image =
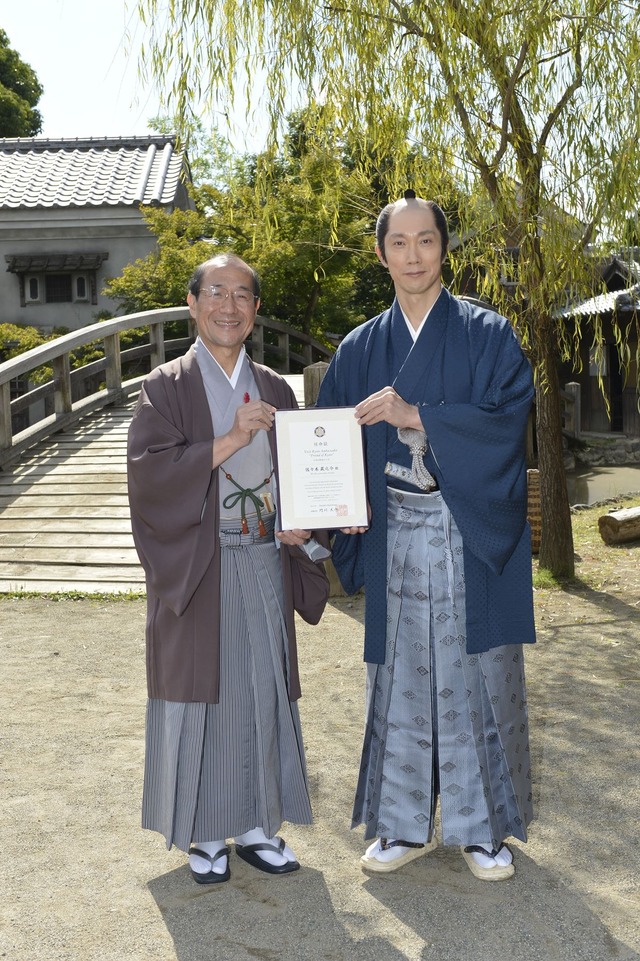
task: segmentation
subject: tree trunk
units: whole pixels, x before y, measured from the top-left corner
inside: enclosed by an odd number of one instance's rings
[[[541,508],[541,538],[539,554],[539,566],[548,570],[557,578],[573,577],[575,571],[572,526],[563,456],[562,437],[562,418],[559,381],[556,364],[551,352],[546,358],[546,382],[538,386],[536,405],[536,420]]]

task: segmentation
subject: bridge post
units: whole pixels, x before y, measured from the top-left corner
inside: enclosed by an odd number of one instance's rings
[[[122,385],[120,346],[119,334],[115,333],[104,338],[104,344],[106,364],[106,383],[107,389],[111,392],[119,391]]]
[[[262,319],[257,317],[250,337],[251,345],[251,358],[255,363],[264,364],[264,329]]]
[[[164,322],[150,324],[149,329],[150,349],[151,347],[150,358],[150,364],[151,370],[165,362],[164,329]]]
[[[290,373],[290,358],[289,351],[290,349],[289,334],[279,332],[277,336],[279,349],[282,359],[282,366],[281,373]]]
[[[11,448],[12,444],[12,426],[11,411],[10,380],[0,385],[0,450],[7,450]]]
[[[54,409],[56,415],[61,415],[72,411],[72,398],[70,374],[70,357],[68,352],[53,358],[54,390]]]
[[[306,409],[315,405],[322,381],[329,366],[328,362],[320,361],[304,368],[303,372],[304,394],[304,400]]]

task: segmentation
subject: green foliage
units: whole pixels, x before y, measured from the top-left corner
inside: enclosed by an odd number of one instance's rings
[[[271,137],[280,136],[292,89],[311,104],[318,102],[317,130],[359,131],[367,149],[351,155],[370,183],[378,182],[395,198],[407,184],[448,204],[451,183],[470,200],[460,211],[460,232],[466,240],[451,260],[456,280],[471,268],[482,292],[518,324],[542,380],[549,357],[575,352],[581,331],[556,318],[555,309],[572,298],[596,292],[595,272],[585,267],[583,250],[600,232],[621,237],[626,217],[638,206],[640,175],[640,93],[636,75],[640,49],[640,8],[623,0],[530,0],[525,14],[509,0],[485,0],[474,4],[448,0],[436,5],[395,0],[383,8],[373,0],[321,6],[309,0],[175,0],[167,13],[157,0],[139,0],[148,28],[145,62],[170,91],[180,116],[188,117],[201,98],[209,97],[215,108],[225,112],[236,98],[257,99],[271,120]],[[260,91],[250,90],[253,76],[264,78]],[[516,259],[505,254],[509,248],[520,251]],[[265,197],[272,184],[263,176]],[[505,291],[504,276],[513,283]]]
[[[43,336],[41,332],[34,327],[24,327],[8,323],[0,324],[0,362],[13,358],[46,342],[50,337]],[[50,380],[52,376],[52,369],[50,365],[45,365],[30,372],[29,377],[34,384],[41,384]]]
[[[18,53],[9,46],[10,41],[5,31],[0,28],[0,137],[26,137],[35,135],[40,132],[42,125],[41,115],[35,107],[43,93],[43,89],[38,81],[35,73],[30,66],[22,61]]]
[[[372,256],[371,213],[375,208],[370,189],[359,172],[348,172],[338,158],[336,149],[316,142],[312,137],[306,141],[303,153],[290,152],[291,140],[280,154],[266,153],[257,158],[255,169],[245,168],[242,180],[220,199],[219,212],[231,227],[226,239],[236,251],[256,267],[264,280],[263,312],[270,317],[282,320],[308,333],[320,335],[325,331],[344,332],[365,318],[353,300],[354,279],[358,270]],[[268,179],[269,189],[263,189]]]
[[[196,265],[211,256],[211,245],[202,239],[206,228],[206,219],[200,212],[176,210],[171,214],[162,208],[150,207],[142,211],[149,228],[156,236],[158,243],[157,249],[145,258],[137,260],[125,268],[121,276],[108,281],[105,288],[106,295],[120,302],[123,313],[134,313],[153,309],[184,305],[188,280]]]
[[[372,262],[373,242],[371,227],[377,202],[361,173],[349,167],[341,155],[344,147],[336,138],[322,142],[315,135],[315,118],[310,114],[294,114],[290,119],[290,132],[281,151],[269,150],[258,156],[224,154],[224,166],[209,167],[209,173],[215,173],[216,183],[201,183],[193,192],[196,210],[167,212],[151,207],[143,213],[159,244],[155,253],[125,268],[121,277],[109,281],[105,292],[129,312],[184,304],[189,276],[196,265],[221,250],[231,250],[255,266],[263,280],[261,312],[321,338],[325,331],[345,332],[367,316],[358,300],[357,274],[362,267]]]
[[[538,381],[537,436],[543,495],[541,563],[557,574],[574,571],[570,519],[563,477],[557,360],[577,356],[586,326],[563,321],[559,307],[599,291],[597,275],[584,256],[587,245],[607,237],[621,237],[629,214],[637,210],[640,190],[640,6],[625,0],[535,0],[515,6],[511,0],[442,0],[437,5],[414,0],[355,0],[338,4],[318,4],[308,0],[174,0],[168,8],[157,0],[138,0],[148,31],[143,60],[160,83],[168,87],[179,117],[186,117],[205,100],[222,112],[243,96],[255,108],[257,99],[269,117],[272,142],[280,137],[292,92],[317,107],[317,135],[337,130],[360,137],[365,148],[351,152],[355,168],[367,182],[397,198],[409,183],[423,196],[433,196],[449,209],[459,197],[458,240],[451,258],[454,290],[471,273],[480,292],[518,326]],[[628,351],[629,331],[620,331],[618,347],[625,370],[640,371],[640,346]],[[273,191],[269,176],[257,180],[267,204]],[[598,343],[603,342],[603,331],[596,318],[588,335]],[[259,91],[250,89],[254,77],[262,78]]]
[[[226,183],[235,160],[233,153],[227,141],[217,130],[207,131],[199,118],[182,119],[179,123],[174,117],[158,116],[150,120],[149,125],[157,133],[175,136],[184,148],[189,158],[192,181],[196,188],[204,184],[222,185]]]
[[[10,359],[45,342],[46,338],[34,327],[25,327],[3,322],[0,326],[0,355],[3,361]]]

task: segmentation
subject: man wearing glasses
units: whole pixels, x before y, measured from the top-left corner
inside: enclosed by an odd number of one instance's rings
[[[294,608],[312,624],[319,620],[328,595],[327,575],[315,559],[328,555],[309,530],[278,531],[276,511],[277,468],[272,427],[276,409],[297,407],[293,391],[278,374],[249,360],[243,344],[252,332],[260,302],[258,274],[239,258],[224,253],[200,265],[191,277],[187,301],[199,335],[193,347],[182,357],[156,368],[145,380],[129,432],[128,463],[132,530],[147,582],[147,708],[143,827],[162,832],[168,845],[187,851],[193,879],[200,884],[221,883],[230,877],[228,838],[234,838],[236,855],[254,867],[270,874],[287,874],[300,867],[291,849],[277,834],[282,822],[312,822],[297,701],[300,694],[294,626]]]

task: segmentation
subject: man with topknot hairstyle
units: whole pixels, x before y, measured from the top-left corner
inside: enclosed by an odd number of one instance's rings
[[[333,561],[347,593],[365,588],[365,658],[368,672],[366,727],[352,825],[364,824],[369,843],[361,867],[370,872],[391,872],[434,849],[436,807],[439,799],[442,843],[459,847],[474,877],[484,880],[505,880],[514,874],[513,854],[504,842],[510,835],[524,842],[532,812],[527,713],[522,644],[534,641],[530,533],[527,521],[525,434],[533,393],[532,372],[508,321],[491,310],[458,299],[442,286],[441,274],[449,243],[446,217],[435,202],[418,198],[412,190],[380,212],[376,232],[376,254],[394,282],[396,296],[392,307],[349,333],[338,348],[321,387],[317,405],[353,407],[363,429],[370,508],[369,528],[346,528],[335,534]]]

